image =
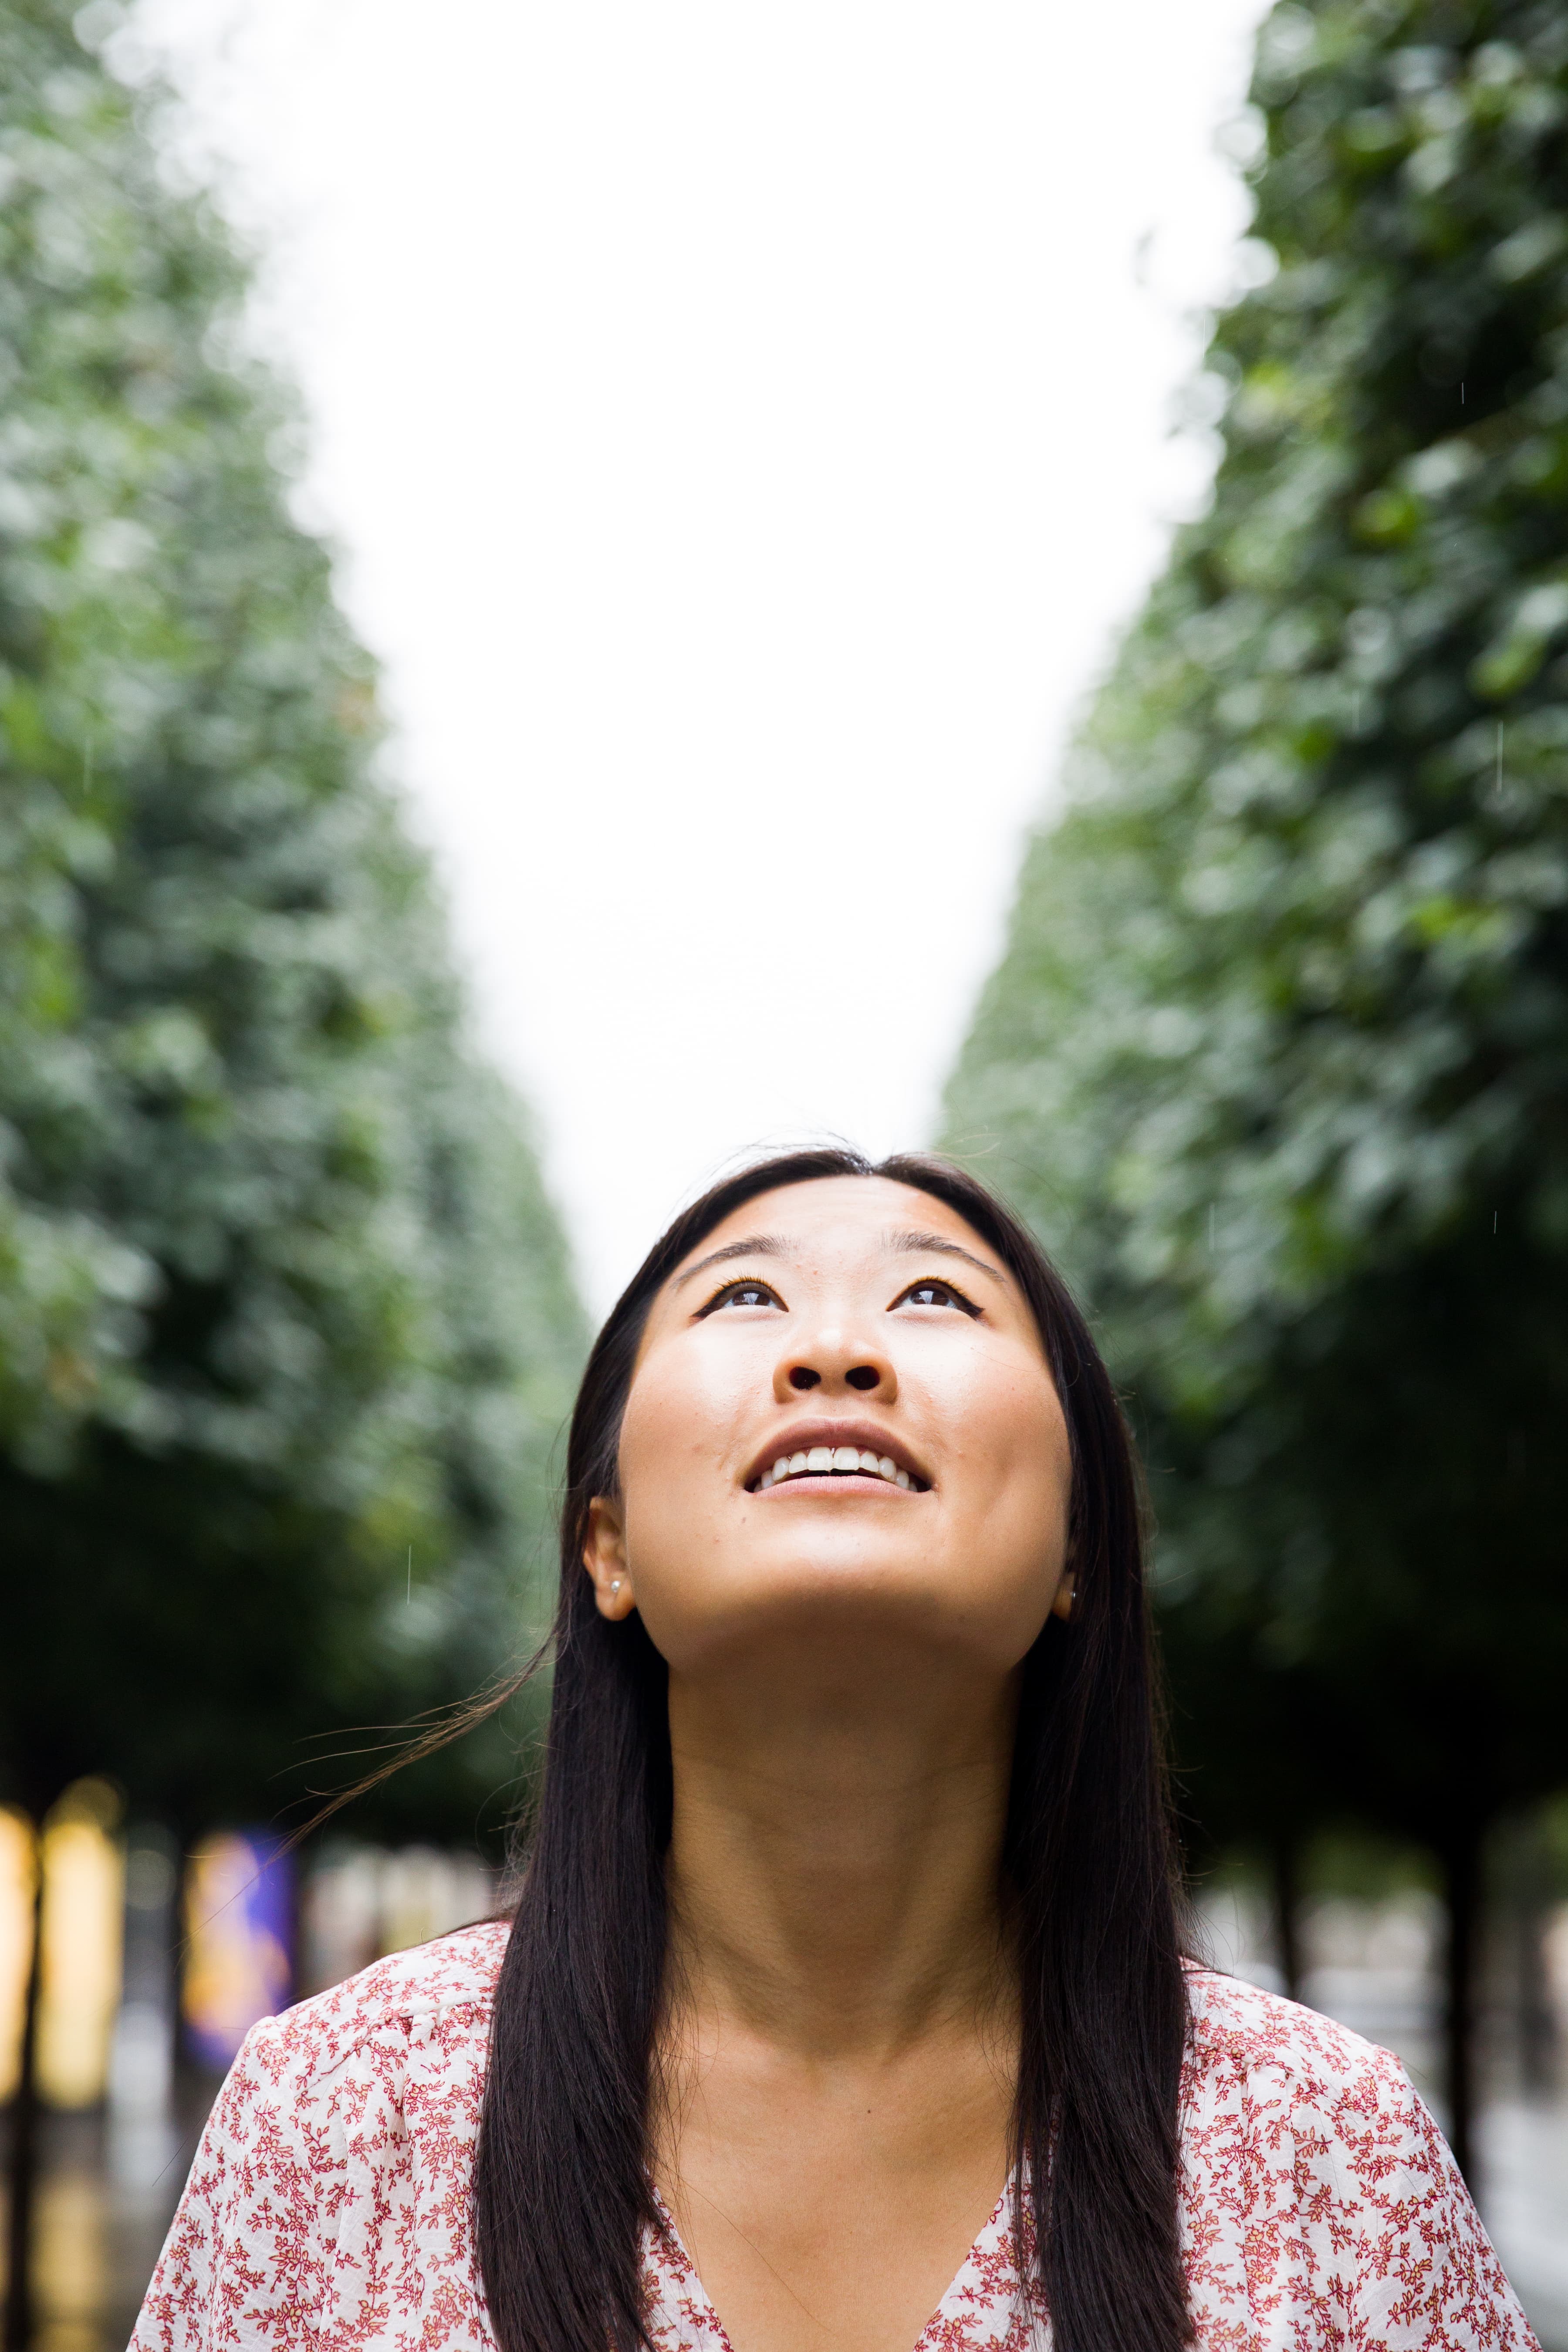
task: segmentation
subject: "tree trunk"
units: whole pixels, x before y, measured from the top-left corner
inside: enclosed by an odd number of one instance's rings
[[[1447,1916],[1445,2047],[1450,2146],[1460,2169],[1473,2191],[1476,2182],[1474,2136],[1476,2104],[1476,2001],[1481,1922],[1481,1837],[1479,1826],[1457,1831],[1444,1853]]]
[[[1300,2000],[1303,1970],[1300,1929],[1300,1846],[1294,1838],[1284,1834],[1275,1842],[1272,1853],[1275,1929],[1278,1957],[1285,1994],[1292,2000]]]
[[[18,2079],[12,2105],[8,2175],[7,2273],[4,2337],[5,2352],[29,2352],[34,2332],[31,2256],[33,2215],[37,2166],[38,2104],[37,2074],[37,2032],[41,1976],[43,1880],[40,1840],[35,1882],[32,1948],[25,2003]]]

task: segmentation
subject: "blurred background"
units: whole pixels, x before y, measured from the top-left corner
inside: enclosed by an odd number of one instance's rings
[[[1568,28],[1550,0],[1110,0],[1100,10],[804,0],[783,17],[709,2],[468,0],[436,19],[403,0],[0,0],[0,2044],[7,2352],[118,2352],[218,2079],[254,2020],[489,1909],[539,1718],[526,1699],[290,1843],[326,1797],[529,1654],[549,1616],[552,1482],[585,1337],[668,1213],[737,1154],[809,1135],[952,1150],[1023,1209],[1089,1306],[1145,1451],[1180,1809],[1200,1933],[1215,1958],[1395,2048],[1446,2126],[1544,2345],[1568,2347]]]

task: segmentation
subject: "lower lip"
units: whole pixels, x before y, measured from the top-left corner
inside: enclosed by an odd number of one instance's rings
[[[765,1499],[788,1494],[825,1495],[829,1493],[887,1496],[903,1499],[918,1491],[913,1486],[903,1488],[879,1476],[852,1474],[800,1475],[766,1489],[753,1489],[756,1499]]]

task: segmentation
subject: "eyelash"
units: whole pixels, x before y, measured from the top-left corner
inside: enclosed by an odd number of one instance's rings
[[[783,1304],[770,1286],[754,1278],[744,1278],[731,1281],[722,1286],[706,1304],[698,1310],[698,1320],[705,1318],[728,1302],[736,1293],[746,1290],[752,1290],[766,1294],[763,1303]]]
[[[978,1319],[982,1310],[950,1280],[925,1277],[910,1286],[894,1304],[902,1304],[916,1289],[928,1289],[944,1292],[954,1306],[973,1319]]]
[[[751,1303],[784,1306],[777,1294],[769,1285],[753,1278],[741,1278],[723,1285],[698,1312],[698,1319],[704,1318],[744,1291],[753,1291],[764,1294],[763,1298]],[[917,1289],[927,1289],[943,1292],[958,1309],[974,1320],[979,1318],[982,1310],[951,1281],[927,1277],[913,1283],[892,1303],[894,1307],[903,1304]]]

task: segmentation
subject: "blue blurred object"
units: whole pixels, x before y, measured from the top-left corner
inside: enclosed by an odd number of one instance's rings
[[[190,1860],[184,1900],[187,1954],[181,2003],[187,2050],[199,2063],[215,2071],[227,2070],[251,2025],[288,2006],[292,1991],[293,1859],[276,1838],[263,1831],[214,1834],[196,1848]]]

